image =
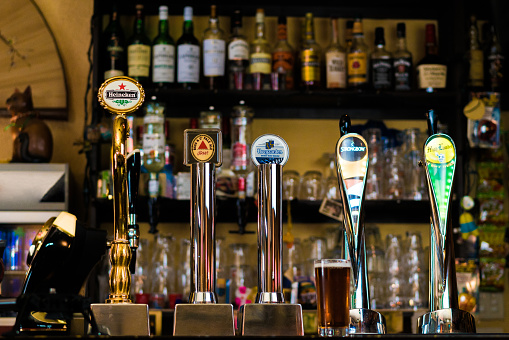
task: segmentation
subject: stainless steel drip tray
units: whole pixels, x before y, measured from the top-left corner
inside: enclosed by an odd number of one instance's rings
[[[283,337],[300,336],[304,336],[302,312],[302,308],[300,304],[288,304],[284,303],[264,304],[253,303],[241,305],[238,315],[238,335],[247,336],[278,336]]]

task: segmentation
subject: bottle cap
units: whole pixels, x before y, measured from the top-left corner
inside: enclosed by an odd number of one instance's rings
[[[359,19],[357,19],[354,21],[352,33],[355,34],[362,34],[363,32],[362,21]]]
[[[264,13],[264,9],[260,8],[258,8],[256,12],[256,23],[264,23],[264,19],[265,15]]]
[[[168,7],[166,6],[160,6],[159,9],[159,19],[162,20],[167,20],[168,18]]]
[[[184,8],[184,21],[191,21],[193,17],[193,8],[191,6],[187,6],[185,7]]]
[[[385,44],[384,33],[384,28],[382,27],[376,27],[375,30],[375,45]]]

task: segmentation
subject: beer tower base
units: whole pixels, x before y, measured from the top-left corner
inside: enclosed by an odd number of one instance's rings
[[[386,324],[385,317],[380,313],[373,310],[362,308],[355,309],[350,309],[350,325],[349,334],[386,334]]]
[[[476,333],[475,318],[469,313],[459,309],[448,308],[427,313],[418,318],[418,328],[417,330],[419,334],[458,333]]]
[[[129,335],[134,336],[150,336],[149,315],[149,308],[147,304],[123,303],[113,304],[105,303],[103,304],[91,304],[91,310],[97,323],[99,330],[102,334],[114,336],[125,336]]]
[[[302,306],[298,304],[274,303],[276,304],[263,304],[253,303],[240,306],[238,317],[238,335],[247,336],[304,336],[302,312]]]
[[[175,306],[174,323],[174,327],[173,336],[235,336],[233,312],[233,306],[230,304],[178,304]]]

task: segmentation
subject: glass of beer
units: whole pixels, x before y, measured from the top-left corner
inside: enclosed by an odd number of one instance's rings
[[[348,336],[350,316],[349,312],[350,308],[350,279],[351,265],[350,260],[342,259],[322,259],[314,261],[318,320],[318,335],[324,337]]]

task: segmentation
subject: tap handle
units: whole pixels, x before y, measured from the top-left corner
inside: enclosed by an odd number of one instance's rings
[[[140,175],[141,163],[141,159],[140,150],[136,149],[128,155],[127,160],[127,172],[128,190],[129,210],[129,214],[136,214],[136,208],[138,196],[139,188]]]
[[[345,135],[349,133],[351,128],[351,123],[349,115],[345,114],[341,116],[339,125],[341,136]]]
[[[433,109],[430,109],[426,114],[427,118],[428,132],[429,136],[433,135],[433,134],[437,133],[437,118],[436,114]]]

